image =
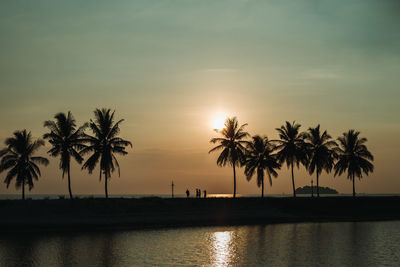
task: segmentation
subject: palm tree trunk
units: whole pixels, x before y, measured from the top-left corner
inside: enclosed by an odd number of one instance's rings
[[[292,182],[293,190],[293,197],[296,197],[295,186],[294,177],[293,162],[291,165]]]
[[[71,188],[70,173],[70,165],[68,165],[68,187],[70,199],[73,200],[73,198]]]
[[[318,169],[316,173],[317,185],[317,197],[319,197],[319,178]]]
[[[353,197],[357,196],[356,195],[355,190],[355,178],[354,173],[352,177],[353,179]]]
[[[312,180],[311,182],[311,196],[313,199],[314,195],[313,182]]]
[[[265,197],[264,196],[264,177],[262,180],[262,185],[261,183],[262,187],[262,191],[261,198]]]
[[[233,165],[234,182],[234,187],[233,198],[236,198],[236,177],[235,162]]]
[[[107,180],[108,180],[107,173],[105,173],[105,196],[107,200],[108,198],[108,193]]]
[[[22,187],[22,200],[25,200],[25,182],[23,182]]]

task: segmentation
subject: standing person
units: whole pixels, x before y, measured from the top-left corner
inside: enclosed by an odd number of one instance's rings
[[[189,198],[190,194],[190,192],[187,188],[186,193],[187,198]]]
[[[204,190],[204,198],[208,197],[207,196],[207,192],[208,191]]]

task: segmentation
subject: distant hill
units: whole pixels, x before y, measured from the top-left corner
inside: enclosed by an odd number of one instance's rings
[[[338,191],[334,189],[327,187],[319,187],[319,193],[322,194],[338,194]],[[311,194],[311,186],[307,186],[309,185],[306,186],[297,188],[296,190],[296,194]],[[313,189],[314,194],[316,194],[316,186],[314,186]]]

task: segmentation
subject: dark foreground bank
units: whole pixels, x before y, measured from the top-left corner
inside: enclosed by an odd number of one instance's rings
[[[312,198],[241,198],[235,199],[225,198],[191,199],[178,198],[174,199],[151,198],[133,199],[102,199],[98,198],[76,199],[72,201],[66,199],[54,200],[0,200],[0,231],[4,232],[17,231],[78,231],[116,229],[135,229],[188,226],[231,225],[242,225],[280,223],[305,222],[350,221],[400,220],[400,197],[361,197],[354,199],[350,197],[325,197],[320,199]]]

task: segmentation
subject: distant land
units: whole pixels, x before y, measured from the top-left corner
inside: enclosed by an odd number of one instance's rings
[[[316,185],[315,187],[314,185],[312,189],[312,187],[307,185],[307,186],[297,188],[296,190],[296,194],[311,194],[313,189],[313,191],[315,195],[317,191]],[[322,194],[338,194],[338,191],[334,189],[327,187],[319,187],[319,193]]]

